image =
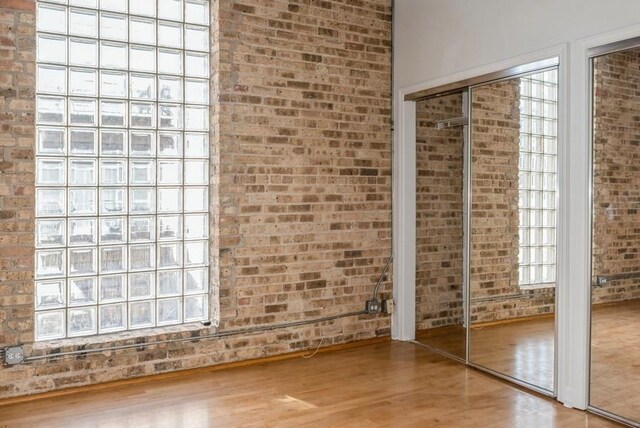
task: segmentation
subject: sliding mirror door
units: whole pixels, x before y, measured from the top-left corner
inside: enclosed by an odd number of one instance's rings
[[[591,349],[590,405],[596,409],[640,426],[640,46],[598,55],[592,59],[593,165],[593,189]]]
[[[470,180],[471,190],[470,247],[470,308],[469,363],[548,392],[554,391],[555,353],[556,221],[557,213],[557,67],[473,87],[470,92],[471,112]]]
[[[463,322],[464,308],[463,302],[464,290],[463,282],[465,261],[464,254],[464,228],[463,201],[464,179],[464,151],[467,128],[467,92],[457,93],[416,101],[416,242],[416,340],[430,347],[460,359],[465,359],[465,330]]]

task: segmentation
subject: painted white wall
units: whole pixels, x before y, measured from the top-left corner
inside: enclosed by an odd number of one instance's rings
[[[588,103],[589,79],[586,49],[640,35],[640,0],[396,0],[394,14],[394,120],[397,125],[394,135],[394,252],[394,292],[399,306],[392,325],[392,334],[395,339],[408,340],[413,338],[412,322],[415,312],[413,273],[402,271],[415,269],[415,229],[411,224],[415,219],[415,194],[410,194],[415,175],[415,136],[411,127],[415,127],[415,112],[411,102],[403,102],[404,94],[461,80],[556,55],[561,58],[560,142],[565,142],[559,150],[560,187],[558,254],[558,356],[557,389],[558,399],[568,406],[584,408],[588,405],[590,256],[590,159]]]

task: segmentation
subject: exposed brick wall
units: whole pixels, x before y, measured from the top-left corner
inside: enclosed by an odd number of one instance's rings
[[[594,70],[594,206],[593,265],[594,275],[606,275],[640,271],[640,219],[638,208],[640,201],[640,151],[638,147],[640,136],[640,103],[636,97],[640,87],[640,49],[609,54],[595,59]],[[640,298],[640,279],[627,279],[610,281],[606,286],[593,288],[593,303],[602,303]]]
[[[416,195],[416,326],[417,330],[439,327],[461,323],[463,314],[463,164],[464,127],[457,127],[440,130],[436,128],[436,121],[464,116],[462,94],[455,94],[416,102],[416,162],[417,172]]]
[[[212,295],[214,318],[218,317],[221,331],[320,317],[361,310],[391,250],[390,68],[391,22],[390,0],[265,1],[212,1],[212,211],[212,259],[211,282],[220,287]],[[19,342],[27,344],[27,353],[44,354],[57,345],[62,351],[94,346],[95,339],[59,342],[44,350],[42,345],[33,346],[33,186],[34,0],[0,2],[0,144],[4,153],[0,169],[0,267],[0,347]],[[192,341],[95,354],[45,360],[0,370],[0,398],[294,351],[389,334],[389,318],[359,316],[314,325],[214,340]],[[216,329],[172,327],[139,339],[139,332],[101,338],[102,344],[127,344],[176,337],[196,337]],[[381,290],[390,291],[389,274]]]

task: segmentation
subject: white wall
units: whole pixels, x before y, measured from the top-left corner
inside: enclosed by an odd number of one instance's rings
[[[531,52],[631,25],[640,23],[640,1],[636,0],[395,0],[394,76],[396,88],[434,79]]]
[[[415,114],[414,103],[402,101],[403,94],[444,84],[553,56],[560,56],[559,164],[560,188],[558,255],[558,354],[557,387],[558,399],[569,406],[585,408],[588,402],[590,275],[590,159],[587,48],[640,36],[640,0],[395,0],[394,21],[394,118],[397,125],[394,135],[394,292],[399,307],[392,324],[392,334],[395,339],[408,340],[413,339],[414,281],[411,270],[415,241],[415,182]]]

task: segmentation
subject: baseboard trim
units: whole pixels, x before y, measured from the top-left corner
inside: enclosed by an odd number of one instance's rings
[[[93,392],[135,384],[193,375],[255,365],[307,356],[313,353],[313,349],[306,349],[301,351],[297,351],[265,357],[223,363],[209,366],[141,376],[133,378],[116,380],[94,384],[78,386],[9,398],[0,399],[0,407],[4,406],[81,393]],[[318,348],[317,354],[341,351],[371,345],[391,342],[391,336],[381,336],[357,341]]]
[[[530,316],[511,318],[496,321],[492,321],[480,323],[476,323],[472,324],[471,329],[473,329],[488,327],[499,325],[530,321],[540,320],[555,317],[555,313],[548,313],[546,314],[538,314]]]

